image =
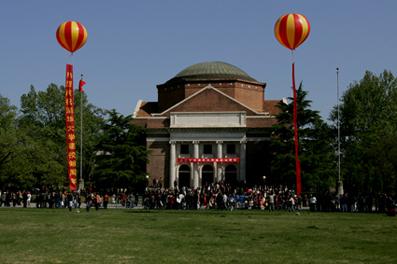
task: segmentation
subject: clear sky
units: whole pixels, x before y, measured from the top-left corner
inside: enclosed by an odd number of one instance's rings
[[[191,64],[206,61],[223,61],[236,65],[258,80],[267,83],[266,99],[280,99],[291,95],[291,53],[274,39],[273,26],[278,17],[286,13],[303,13],[311,23],[311,35],[295,52],[297,82],[302,81],[313,103],[313,108],[320,111],[323,117],[327,119],[331,109],[336,103],[336,67],[340,67],[340,89],[342,94],[350,83],[361,79],[366,70],[379,74],[385,69],[397,72],[397,34],[396,19],[397,1],[373,0],[328,1],[264,0],[251,1],[233,0],[193,0],[125,1],[75,0],[62,1],[46,0],[5,0],[0,2],[0,94],[10,99],[12,104],[19,105],[20,96],[28,91],[30,84],[43,91],[51,83],[64,84],[66,63],[74,63],[75,74],[84,73],[87,84],[85,88],[90,102],[99,107],[116,110],[125,115],[132,113],[138,99],[157,101],[157,84],[163,83]],[[58,24],[68,20],[75,20],[84,24],[89,33],[87,44],[72,57],[58,45],[55,34]]]

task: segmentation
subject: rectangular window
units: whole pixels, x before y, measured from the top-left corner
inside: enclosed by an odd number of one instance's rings
[[[189,154],[189,145],[187,144],[181,144],[180,147],[180,154]]]
[[[236,154],[236,145],[234,144],[227,144],[226,149],[227,154]]]
[[[203,154],[212,154],[212,145],[210,144],[204,144],[203,147]]]

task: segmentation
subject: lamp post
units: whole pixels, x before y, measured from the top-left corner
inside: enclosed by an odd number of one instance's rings
[[[83,74],[81,74],[81,78],[79,86],[80,93],[80,173],[79,186],[78,190],[80,191],[84,189],[84,181],[82,172],[83,170],[83,95],[80,84],[83,79]]]
[[[341,177],[341,160],[340,141],[340,114],[339,95],[339,69],[337,66],[336,70],[337,92],[337,132],[338,152],[338,196],[342,196],[344,194],[343,183]]]

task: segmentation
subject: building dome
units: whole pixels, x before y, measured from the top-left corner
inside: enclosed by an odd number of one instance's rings
[[[258,83],[259,82],[250,76],[245,72],[239,68],[233,65],[223,62],[217,61],[212,62],[208,62],[198,63],[190,66],[184,69],[178,73],[175,77],[168,81],[169,82],[181,80],[185,81],[220,80],[241,80]]]

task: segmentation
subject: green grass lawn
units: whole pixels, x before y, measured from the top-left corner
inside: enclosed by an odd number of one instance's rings
[[[154,211],[132,210],[103,210],[77,213],[61,209],[11,209],[0,208],[0,263],[190,263],[397,263],[397,218],[376,214],[311,213],[305,212],[298,214],[282,212],[273,213],[257,211]]]

